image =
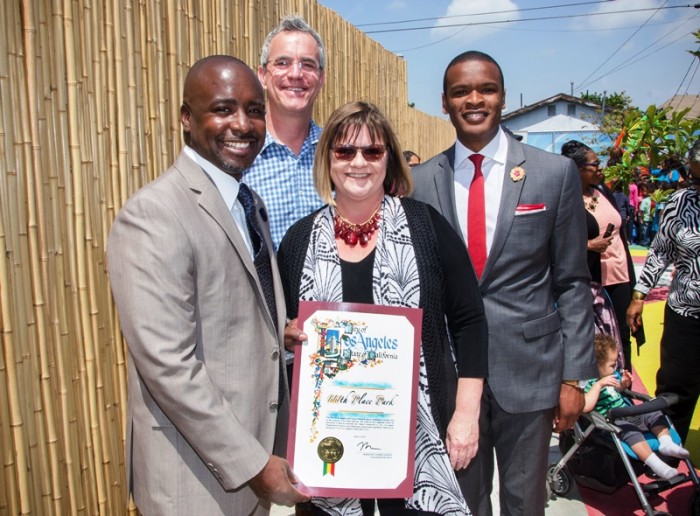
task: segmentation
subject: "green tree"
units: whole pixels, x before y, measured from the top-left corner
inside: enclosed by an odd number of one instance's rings
[[[624,91],[619,93],[615,92],[605,95],[595,92],[591,93],[587,92],[580,95],[581,99],[594,103],[602,107],[603,102],[603,98],[605,98],[606,109],[617,110],[623,111],[632,108],[631,99]]]
[[[700,30],[693,32],[693,34],[696,38],[696,42],[700,47]],[[696,51],[689,50],[688,52],[696,57],[700,58],[700,50],[694,50]]]
[[[608,136],[612,139],[615,139],[626,118],[633,113],[642,113],[637,107],[632,105],[632,99],[623,91],[604,95],[596,92],[591,93],[587,92],[580,95],[580,99],[596,104],[601,107],[601,112],[603,107],[603,100],[605,97],[605,112],[602,120],[599,125],[602,133]]]
[[[677,159],[682,160],[695,140],[694,134],[700,130],[700,119],[684,119],[689,109],[673,112],[668,108],[659,110],[655,105],[651,105],[645,112],[631,112],[618,129],[619,139],[619,145],[624,151],[621,164],[606,168],[606,180],[620,178],[626,185],[633,179],[635,170],[639,167],[655,168],[665,159]]]

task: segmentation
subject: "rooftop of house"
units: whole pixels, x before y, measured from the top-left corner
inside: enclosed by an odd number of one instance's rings
[[[671,107],[671,111],[680,111],[690,107],[690,111],[683,117],[688,119],[700,117],[700,94],[696,95],[676,95],[662,104],[661,104],[660,108]]]
[[[568,103],[572,103],[596,109],[600,109],[600,106],[592,102],[587,101],[578,97],[573,96],[562,93],[560,93],[553,96],[510,112],[503,114],[502,120],[507,121],[512,118],[519,116],[548,105],[558,101],[563,101]]]

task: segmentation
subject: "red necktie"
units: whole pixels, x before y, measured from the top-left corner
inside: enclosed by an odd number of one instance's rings
[[[480,280],[487,258],[485,206],[484,193],[484,179],[481,167],[484,156],[479,154],[473,154],[468,157],[475,164],[475,173],[469,189],[467,222],[468,238],[468,251],[477,276]]]

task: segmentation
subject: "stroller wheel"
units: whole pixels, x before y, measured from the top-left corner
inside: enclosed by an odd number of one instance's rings
[[[555,475],[555,471],[557,464],[555,463],[549,466],[547,477],[549,487],[554,494],[561,496],[568,494],[572,486],[572,476],[566,465],[558,471]]]

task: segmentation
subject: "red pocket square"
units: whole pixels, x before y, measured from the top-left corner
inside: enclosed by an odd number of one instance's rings
[[[543,210],[546,208],[545,204],[541,203],[543,204],[521,204],[516,207],[516,212],[523,212],[539,210]]]

